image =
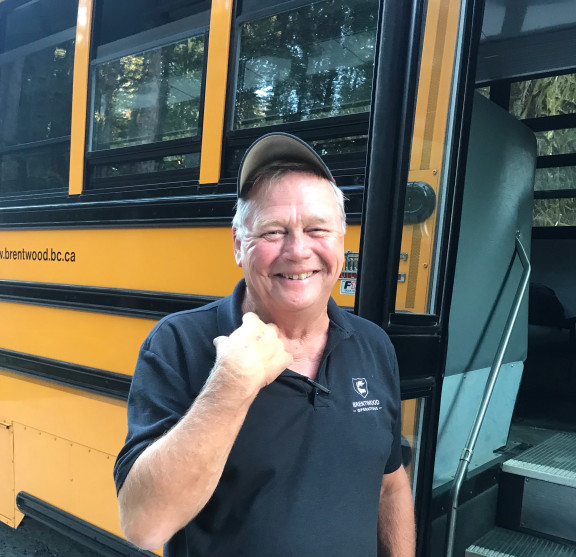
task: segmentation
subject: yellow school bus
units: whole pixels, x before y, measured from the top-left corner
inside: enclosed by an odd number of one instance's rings
[[[496,0],[351,0],[153,0],[0,0],[0,520],[16,529],[26,514],[64,531],[104,555],[142,554],[122,538],[111,468],[126,435],[126,400],[139,346],[160,317],[172,312],[195,307],[229,294],[241,275],[233,259],[231,231],[237,169],[245,149],[264,132],[287,131],[309,142],[324,159],[347,198],[346,262],[332,296],[339,304],[381,325],[391,335],[400,363],[403,410],[403,456],[412,481],[418,526],[417,556],[479,555],[510,537],[545,556],[544,544],[574,545],[574,528],[559,526],[522,502],[549,496],[567,502],[576,484],[516,471],[526,448],[561,437],[565,460],[576,455],[573,366],[576,305],[570,252],[576,247],[576,121],[574,40],[576,17],[568,2]],[[576,518],[561,505],[545,510],[548,517]],[[554,380],[546,380],[550,361],[554,361]],[[538,292],[549,295],[540,305],[534,300]],[[542,482],[537,494],[525,486]]]

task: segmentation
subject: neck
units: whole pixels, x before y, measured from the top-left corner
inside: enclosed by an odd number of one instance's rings
[[[289,312],[284,312],[280,314],[260,305],[253,300],[247,290],[242,303],[242,309],[243,313],[252,312],[256,314],[263,322],[275,324],[283,337],[289,340],[307,340],[327,333],[329,326],[329,319],[326,306],[320,313],[317,308],[311,308],[307,311]]]

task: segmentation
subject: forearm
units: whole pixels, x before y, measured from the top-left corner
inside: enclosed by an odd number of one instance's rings
[[[153,549],[163,544],[177,531],[186,525],[204,507],[216,488],[231,449],[258,389],[236,389],[219,379],[218,373],[213,373],[200,394],[186,415],[164,436],[151,445],[136,461],[119,493],[120,517],[123,531],[132,542],[145,549]]]
[[[413,557],[415,553],[415,534],[414,513],[412,497],[409,481],[402,466],[395,474],[394,481],[383,480],[380,502],[378,526],[378,557]]]

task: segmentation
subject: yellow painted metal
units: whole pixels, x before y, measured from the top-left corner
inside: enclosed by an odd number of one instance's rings
[[[161,292],[185,293],[214,296],[227,296],[237,281],[242,277],[242,272],[236,265],[233,254],[231,229],[227,227],[159,229],[0,231],[0,279],[61,284],[95,286]],[[346,249],[358,251],[360,226],[350,226],[346,236]],[[353,297],[339,295],[339,283],[334,291],[334,296],[341,305],[353,306]],[[48,260],[26,259],[32,252],[39,253]],[[57,261],[57,253],[63,261]]]
[[[222,145],[224,129],[224,118],[226,98],[229,52],[231,20],[233,5],[232,0],[213,0],[212,4],[204,105],[204,114],[200,171],[200,183],[218,183],[220,176]]]
[[[12,423],[7,420],[0,423],[0,521],[10,526],[15,527],[15,503],[14,472],[13,449],[13,432]]]
[[[126,433],[126,402],[71,388],[0,369],[0,415],[9,417],[12,422],[26,425],[74,443],[80,444],[108,454],[116,455],[123,444]]]
[[[93,0],[79,0],[76,33],[74,67],[72,109],[70,165],[69,190],[69,195],[76,195],[82,193],[84,177],[84,159],[86,128],[86,120],[88,96],[89,61]]]
[[[231,230],[226,227],[182,228],[56,230],[0,231],[0,279],[80,285],[87,285],[163,292],[173,292],[220,296],[229,294],[230,288],[242,275],[234,260]],[[49,259],[41,261],[25,259],[34,251]],[[58,252],[63,261],[56,261]]]
[[[122,536],[118,519],[117,501],[112,473],[115,458],[123,444],[126,433],[126,402],[116,400],[0,370],[0,416],[11,416],[13,426],[14,468],[17,472],[7,504],[15,508],[15,493],[25,491],[61,509],[93,524],[115,535]],[[0,455],[0,473],[3,469],[3,451]],[[2,432],[0,427],[0,448],[2,448]],[[0,515],[4,512],[0,498]],[[17,521],[22,515],[16,510]]]
[[[0,302],[0,346],[5,349],[125,374],[132,374],[140,345],[156,322],[153,320],[143,319],[23,304]]]
[[[114,534],[121,535],[115,489],[112,479],[114,456],[30,426],[14,423],[14,457],[18,473],[16,477],[16,493],[23,491]],[[42,466],[30,466],[37,460],[41,454]]]

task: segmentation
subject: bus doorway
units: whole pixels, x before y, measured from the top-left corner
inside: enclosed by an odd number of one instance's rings
[[[576,513],[573,503],[576,492],[576,263],[576,12],[574,2],[512,1],[486,0],[476,71],[476,90],[471,125],[450,319],[447,360],[443,386],[435,464],[432,515],[432,555],[464,555],[468,557],[491,555],[576,555]],[[526,298],[518,313],[480,432],[470,453],[468,444],[499,340],[494,330],[504,331],[507,314],[500,306],[511,307],[513,285],[519,284],[519,263],[512,254],[513,227],[525,247],[532,266]],[[518,149],[517,137],[522,136],[534,145],[533,203],[522,192],[531,171],[525,149]],[[465,481],[455,491],[461,459],[469,468]],[[528,216],[525,204],[533,205]],[[507,236],[498,236],[508,226]],[[465,317],[475,315],[472,324]]]

